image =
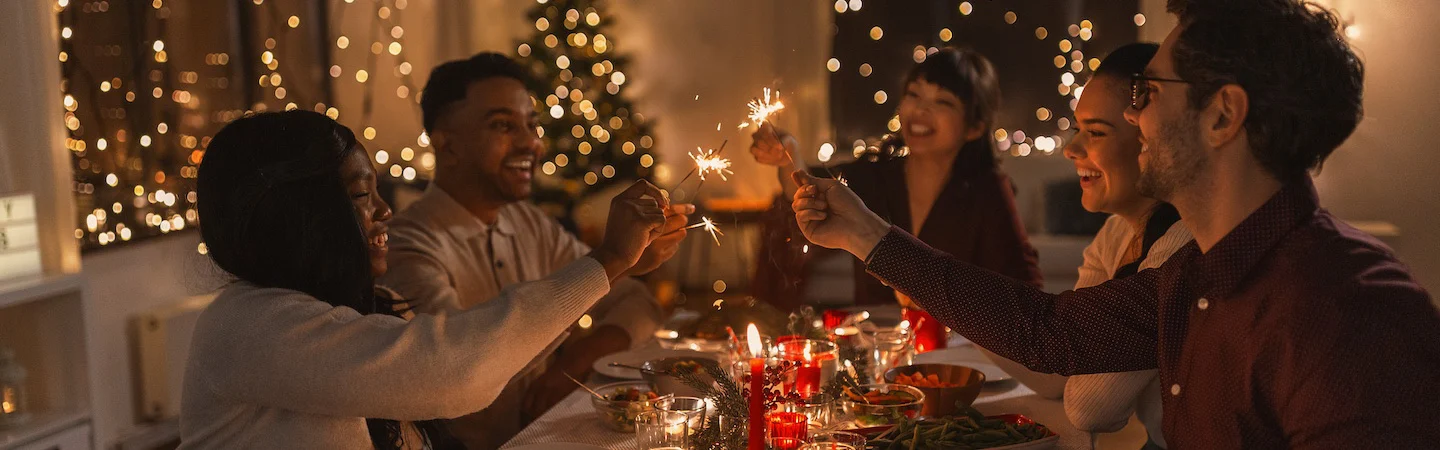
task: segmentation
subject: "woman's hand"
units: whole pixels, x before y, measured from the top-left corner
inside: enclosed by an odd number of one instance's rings
[[[798,142],[795,137],[784,130],[775,128],[769,121],[761,124],[751,136],[752,142],[749,150],[756,161],[762,164],[777,167],[787,167],[793,165],[792,155],[798,147]]]

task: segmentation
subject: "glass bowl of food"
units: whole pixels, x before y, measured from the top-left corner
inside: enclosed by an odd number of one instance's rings
[[[703,396],[700,390],[681,381],[681,376],[693,376],[704,384],[714,384],[714,379],[704,371],[702,364],[718,365],[715,359],[706,357],[690,356],[676,356],[647,361],[641,367],[645,370],[641,372],[644,380],[653,386],[656,393],[660,395],[669,395],[699,397]]]
[[[597,416],[607,428],[617,432],[626,433],[635,433],[635,419],[640,413],[656,409],[656,404],[662,397],[656,393],[650,383],[638,381],[627,381],[603,385],[593,390],[605,397],[590,396]]]
[[[919,415],[923,407],[925,396],[919,389],[906,385],[885,383],[864,385],[858,390],[847,389],[841,406],[847,417],[852,419],[857,428],[864,428],[897,424],[906,419],[913,419]]]

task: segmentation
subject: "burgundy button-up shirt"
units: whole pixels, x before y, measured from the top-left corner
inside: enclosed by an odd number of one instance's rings
[[[957,260],[893,228],[867,259],[867,270],[914,299],[945,324],[984,347],[1039,371],[1069,375],[1159,368],[1164,396],[1164,433],[1173,448],[1440,448],[1440,316],[1429,297],[1387,247],[1322,210],[1309,179],[1285,187],[1204,254],[1193,241],[1173,255],[1163,266],[1090,288],[1053,295]]]

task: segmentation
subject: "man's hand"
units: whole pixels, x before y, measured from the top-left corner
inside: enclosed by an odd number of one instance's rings
[[[652,241],[658,238],[666,221],[666,215],[663,208],[668,207],[668,197],[659,189],[645,180],[639,180],[612,200],[603,241],[591,254],[605,269],[611,281],[618,279],[634,267]]]
[[[678,251],[680,245],[687,235],[688,217],[696,210],[693,204],[672,204],[667,210],[667,215],[659,237],[652,241],[643,253],[637,264],[628,271],[627,275],[633,276],[646,274],[654,270],[674,256]]]
[[[823,247],[844,249],[863,260],[889,231],[889,224],[867,208],[856,194],[837,180],[816,178],[802,171],[796,171],[792,175],[800,188],[796,193],[792,205],[800,229],[809,241]]]

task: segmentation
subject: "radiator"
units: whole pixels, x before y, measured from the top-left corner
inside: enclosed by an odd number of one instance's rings
[[[192,334],[199,315],[214,298],[214,294],[188,298],[181,302],[156,308],[136,315],[131,322],[136,400],[136,418],[142,421],[158,422],[177,417],[180,409],[180,397]]]

